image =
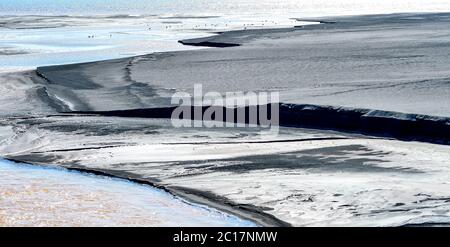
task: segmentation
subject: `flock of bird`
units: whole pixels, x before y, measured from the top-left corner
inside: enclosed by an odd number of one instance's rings
[[[249,24],[242,24],[241,27],[243,29],[247,29],[253,27],[263,27],[268,25],[272,25],[274,26],[278,24],[276,21],[271,21],[265,20],[258,24],[251,23]],[[197,24],[191,27],[192,30],[198,30],[213,29],[218,28],[222,25],[220,24],[211,23],[209,24]],[[185,26],[180,21],[180,25],[166,25],[165,24],[164,29],[172,29],[173,27],[182,28]],[[232,24],[225,23],[222,27],[227,28]],[[148,25],[147,23],[147,30],[152,30],[152,28],[149,23]],[[95,35],[88,35],[88,38],[91,39],[95,38]],[[112,34],[109,34],[109,38],[113,38]]]

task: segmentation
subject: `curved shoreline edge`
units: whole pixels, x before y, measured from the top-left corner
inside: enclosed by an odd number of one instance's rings
[[[162,190],[174,196],[185,200],[189,203],[195,203],[208,206],[215,209],[255,223],[263,227],[291,227],[291,224],[281,220],[272,215],[266,213],[261,209],[253,205],[237,204],[230,201],[226,198],[221,197],[213,193],[177,186],[166,186],[162,185],[157,182],[142,178],[134,174],[124,172],[109,170],[100,170],[88,168],[77,165],[73,165],[69,166],[62,166],[65,170],[72,171],[107,177],[122,179],[139,184],[146,185]],[[41,166],[46,166],[44,163],[27,161],[5,157],[3,157],[4,159],[18,164],[23,163]]]

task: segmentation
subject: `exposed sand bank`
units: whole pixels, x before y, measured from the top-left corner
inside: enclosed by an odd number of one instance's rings
[[[440,224],[448,221],[448,201],[450,188],[447,180],[450,155],[448,146],[423,143],[376,139],[327,131],[292,128],[282,128],[278,136],[269,138],[260,136],[258,129],[236,129],[222,128],[206,129],[190,128],[174,129],[167,120],[86,116],[57,116],[31,119],[17,119],[10,123],[22,132],[8,139],[7,144],[0,146],[0,152],[7,158],[41,164],[57,164],[68,168],[92,171],[160,186],[177,195],[235,214],[263,225],[279,225],[283,221],[296,226],[311,225],[396,226],[410,224]]]

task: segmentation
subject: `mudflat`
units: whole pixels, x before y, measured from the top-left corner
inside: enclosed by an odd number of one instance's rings
[[[55,164],[68,168],[124,178],[161,187],[174,194],[221,209],[262,225],[367,226],[436,225],[449,223],[449,146],[411,140],[406,141],[342,129],[335,131],[317,125],[306,128],[282,127],[278,136],[262,137],[258,128],[174,128],[168,119],[108,114],[117,111],[145,110],[170,106],[170,96],[177,91],[191,92],[195,83],[202,83],[204,92],[255,91],[280,91],[280,100],[286,108],[285,117],[306,110],[324,115],[322,105],[329,105],[333,116],[358,113],[358,119],[395,119],[395,124],[382,125],[388,131],[398,127],[397,123],[425,121],[424,130],[436,123],[443,129],[448,128],[449,106],[450,14],[401,14],[330,18],[317,20],[323,24],[280,29],[246,30],[227,32],[207,38],[181,41],[188,45],[213,46],[218,48],[152,54],[129,58],[81,64],[46,67],[23,73],[9,74],[5,83],[0,84],[3,95],[0,99],[2,112],[0,155],[9,159],[36,164]]]

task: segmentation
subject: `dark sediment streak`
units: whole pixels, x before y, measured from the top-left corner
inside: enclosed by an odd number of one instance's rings
[[[178,42],[184,45],[199,46],[213,47],[220,48],[231,47],[240,46],[240,44],[228,43],[210,42],[206,41],[202,42],[195,42],[183,41],[184,40]]]
[[[279,143],[300,142],[315,141],[336,140],[342,140],[351,139],[348,137],[319,137],[315,138],[310,138],[290,139],[275,140],[259,141],[244,141],[224,142],[215,142],[217,141],[211,142],[179,142],[171,143],[173,142],[167,143],[160,143],[163,144],[174,145],[199,144],[216,144],[214,145],[221,144],[252,144],[273,143]]]
[[[184,44],[182,45],[197,46],[212,47],[221,48],[241,46],[242,44],[261,37],[262,36],[266,35],[270,36],[278,33],[283,34],[295,31],[298,29],[294,27],[292,28],[281,28],[259,29],[251,29],[237,30],[222,32],[218,32],[217,35],[205,37],[180,40],[179,43]]]
[[[280,107],[280,124],[284,126],[319,128],[355,132],[374,136],[395,138],[400,140],[411,141],[421,141],[442,144],[450,144],[450,118],[429,116],[416,114],[408,114],[386,111],[381,111],[366,109],[356,109],[341,107],[324,106],[287,104]]]
[[[279,104],[279,125],[286,127],[296,127],[334,130],[348,132],[354,132],[372,136],[393,138],[406,141],[420,141],[441,144],[450,144],[450,118],[444,117],[439,117],[416,114],[409,114],[386,111],[381,111],[366,109],[357,109],[340,107],[309,105],[283,104]],[[83,111],[69,113],[84,114],[95,114],[103,116],[131,117],[148,118],[171,118],[172,114],[176,107],[167,107],[165,108],[156,108],[110,111],[99,111],[95,112]],[[213,115],[211,120],[222,119],[226,119],[227,112],[231,112],[234,116],[237,116],[239,110],[245,112],[245,120],[239,122],[247,124],[251,123],[249,119],[249,112],[255,110],[259,113],[261,106],[249,106],[242,108],[229,108],[218,106],[212,106],[213,111],[224,113],[221,119]],[[194,111],[202,112],[202,116],[209,107],[205,106],[201,107],[181,106],[187,107],[186,111],[191,111],[191,119],[196,120],[203,120],[194,117]],[[264,105],[268,113],[267,119],[271,119],[271,105]],[[238,123],[235,117],[232,122]],[[260,124],[259,120],[256,124]]]

